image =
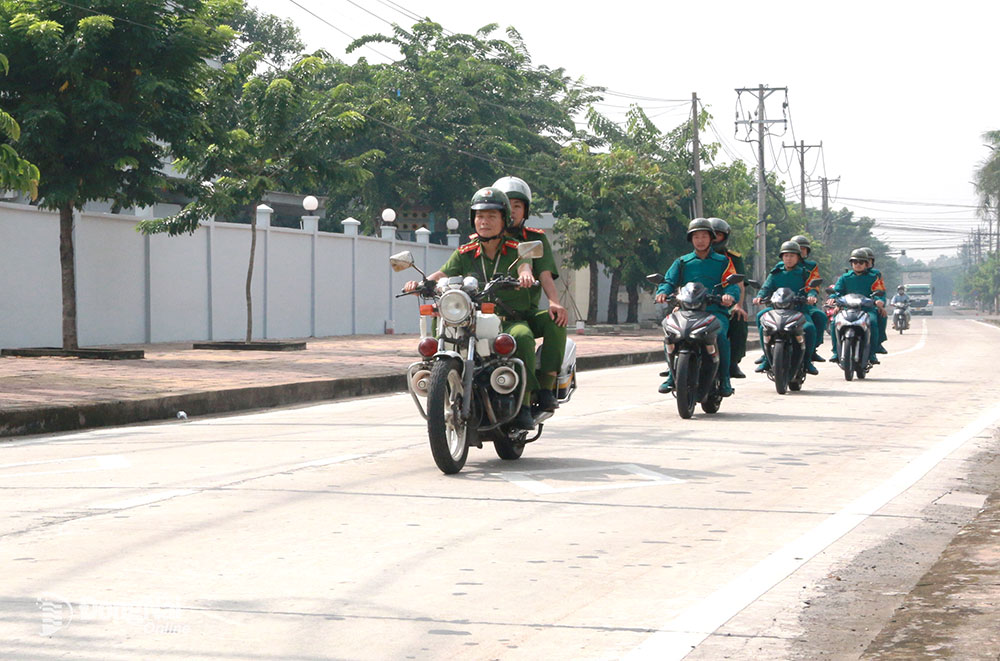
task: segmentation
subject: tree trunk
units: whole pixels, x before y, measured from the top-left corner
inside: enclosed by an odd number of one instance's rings
[[[618,324],[618,303],[617,299],[621,281],[621,267],[612,270],[609,296],[608,303],[608,311],[607,324]]]
[[[589,271],[590,277],[589,288],[588,307],[586,323],[589,325],[593,325],[597,323],[598,304],[598,293],[599,265],[596,260],[591,260],[589,266]]]
[[[628,307],[626,323],[638,323],[639,293],[638,285],[635,282],[626,286],[628,297]]]
[[[62,288],[62,347],[66,350],[78,349],[76,293],[73,234],[74,218],[74,207],[73,203],[68,203],[59,208],[60,222],[60,257]]]
[[[253,313],[252,298],[252,280],[255,257],[255,253],[257,236],[257,220],[256,207],[251,209],[251,242],[246,283],[246,305],[247,317],[246,344],[252,343],[252,332],[253,324],[252,317]]]

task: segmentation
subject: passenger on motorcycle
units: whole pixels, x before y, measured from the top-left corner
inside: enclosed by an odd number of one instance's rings
[[[817,291],[808,296],[807,304],[805,308],[816,330],[816,348],[822,346],[824,339],[824,332],[827,326],[827,318],[825,312],[817,306],[819,292]],[[818,263],[810,258],[811,252],[811,243],[808,237],[801,235],[795,235],[791,240],[799,244],[804,267],[809,273],[808,280],[821,278],[818,267]],[[823,362],[823,358],[815,350],[812,354],[812,361]]]
[[[429,275],[426,279],[436,281],[445,276],[475,276],[482,287],[496,275],[505,274],[518,259],[517,247],[518,242],[505,236],[510,220],[510,204],[505,194],[497,188],[487,187],[476,192],[472,199],[470,209],[470,222],[475,232],[473,239],[456,250],[439,270]],[[524,363],[527,383],[521,408],[513,423],[520,429],[531,430],[534,426],[530,409],[531,395],[538,387],[535,371],[535,348],[534,335],[525,320],[536,314],[531,287],[536,284],[529,261],[515,267],[520,284],[520,288],[500,291],[497,295],[497,313],[501,318],[503,331],[513,336],[517,345],[515,356]],[[414,291],[423,285],[420,281],[408,281],[404,287],[404,291]]]
[[[806,290],[806,286],[810,280],[814,269],[804,264],[801,254],[800,244],[793,240],[783,242],[779,252],[782,262],[773,268],[758,293],[753,302],[758,305],[765,301],[780,287],[787,287],[797,295],[804,290],[810,300],[816,301],[816,290]],[[816,328],[808,313],[806,305],[802,305],[798,310],[804,314],[806,320],[803,327],[803,333],[806,343],[805,358],[805,368],[808,373],[814,375],[819,373],[813,364],[816,341]],[[757,314],[757,319],[761,348],[765,345],[760,319],[766,312],[773,308],[767,307]],[[764,372],[770,368],[765,353],[765,357],[755,371]]]
[[[851,254],[850,260],[851,270],[840,276],[833,288],[835,292],[830,296],[842,296],[849,293],[859,294],[874,299],[878,311],[885,307],[885,291],[880,274],[870,272],[868,253],[863,249],[856,249]],[[870,309],[868,313],[872,336],[870,344],[870,363],[879,364],[876,354],[878,325],[878,312]],[[831,335],[834,347],[831,361],[835,362],[839,361],[835,330]]]
[[[745,298],[745,289],[742,282],[738,284],[740,291],[740,302],[735,304],[730,309],[730,325],[727,335],[731,345],[730,374],[731,378],[745,378],[745,374],[739,369],[739,363],[746,354],[748,333],[747,314],[741,303]],[[745,265],[740,253],[730,250],[727,245],[728,239],[731,232],[731,227],[724,219],[713,217],[708,219],[712,224],[716,237],[713,248],[718,253],[728,257],[732,262],[737,273],[745,274]]]
[[[531,289],[533,307],[538,310],[542,289],[545,293],[548,303],[548,311],[540,311],[525,320],[536,338],[543,338],[537,376],[540,388],[536,394],[540,410],[553,411],[559,406],[553,390],[558,373],[562,366],[566,343],[567,309],[560,304],[554,281],[559,275],[550,244],[542,229],[528,228],[524,223],[529,213],[532,195],[530,187],[521,178],[509,176],[497,180],[492,186],[503,191],[509,199],[511,208],[511,221],[508,232],[516,241],[541,241],[545,251],[541,258],[533,260],[532,267],[533,275],[541,283],[541,288]]]
[[[883,354],[888,353],[883,344],[887,339],[888,312],[884,307],[878,311],[878,345],[876,351]],[[877,275],[883,291],[885,290],[885,285],[879,270],[875,268],[875,254],[873,250],[868,247],[861,248],[868,254],[868,265],[869,269],[873,274]]]
[[[717,291],[716,286],[721,284],[729,275],[737,273],[731,259],[714,251],[712,247],[715,235],[711,222],[705,218],[696,218],[688,224],[687,239],[693,245],[693,251],[676,259],[666,272],[664,282],[657,288],[655,302],[666,303],[668,295],[688,282],[699,282],[711,291]],[[728,310],[740,300],[740,289],[735,283],[722,289],[722,305],[712,304],[706,308],[719,320],[722,328],[717,337],[719,353],[719,373],[722,385],[722,395],[728,397],[734,393],[730,380],[730,344],[727,335],[729,323]],[[673,378],[672,373],[659,388],[659,392],[668,394],[673,388]]]

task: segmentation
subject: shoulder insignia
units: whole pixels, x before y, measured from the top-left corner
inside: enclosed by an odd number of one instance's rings
[[[741,253],[740,253],[736,251],[728,251],[729,255],[732,257],[742,257]]]
[[[520,242],[512,239],[507,239],[504,243],[502,247],[502,254],[506,254],[508,248],[516,248]]]
[[[531,227],[525,227],[525,233],[530,232],[540,234],[544,234],[544,230],[542,229]]]
[[[478,249],[479,245],[477,242],[470,242],[458,248],[458,253],[465,254],[471,252]]]

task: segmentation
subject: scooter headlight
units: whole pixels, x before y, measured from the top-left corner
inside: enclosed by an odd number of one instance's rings
[[[464,291],[458,290],[450,290],[442,295],[438,302],[438,311],[440,315],[447,323],[456,325],[461,324],[468,320],[471,316],[473,305],[471,299]]]

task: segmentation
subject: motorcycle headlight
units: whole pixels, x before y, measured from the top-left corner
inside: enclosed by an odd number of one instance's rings
[[[442,319],[446,322],[452,324],[460,324],[468,320],[471,316],[473,305],[469,296],[464,292],[460,290],[450,290],[442,295],[438,302],[438,311]]]
[[[772,319],[766,316],[761,318],[760,324],[764,329],[771,330],[777,330],[777,323]]]

